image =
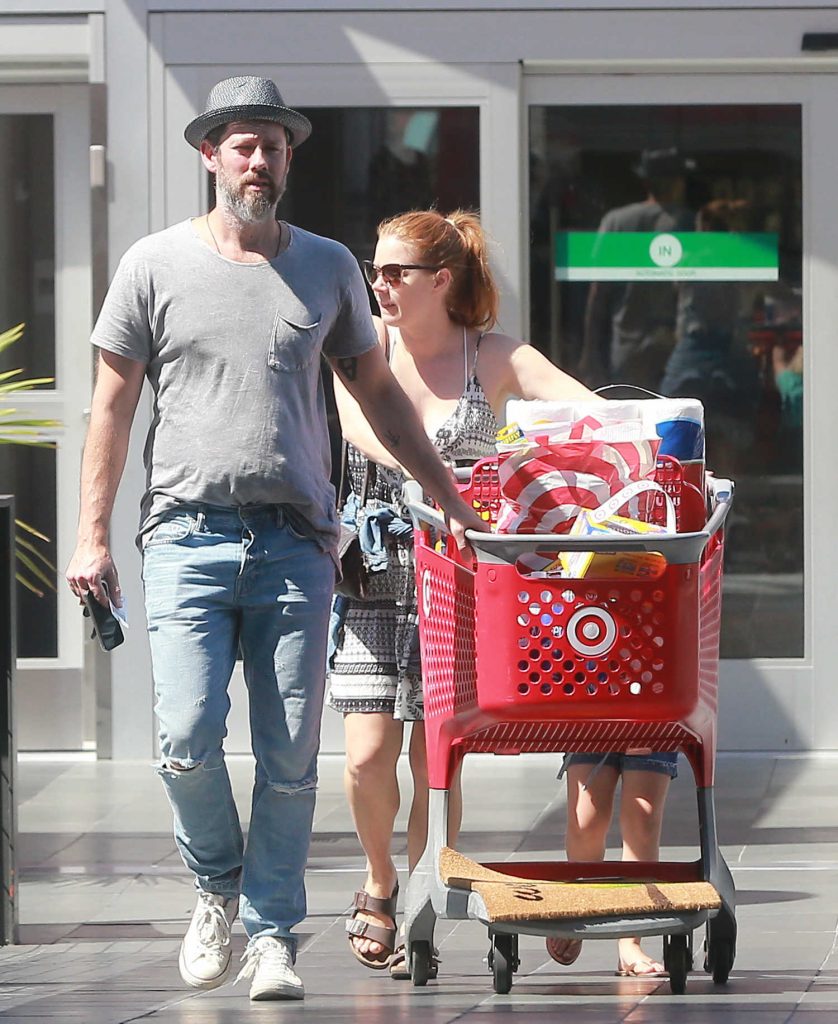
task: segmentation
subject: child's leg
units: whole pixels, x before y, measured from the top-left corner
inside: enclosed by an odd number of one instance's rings
[[[571,763],[567,770],[567,820],[566,853],[569,861],[597,862],[604,859],[607,834],[613,811],[614,798],[619,772],[611,764],[597,763]],[[549,937],[546,943],[547,951],[555,961],[565,966],[572,964],[578,957],[581,947],[581,940],[562,937]]]
[[[623,844],[623,861],[655,861],[659,859],[660,840],[665,802],[671,779],[665,771],[639,770],[624,770],[622,777],[620,821]],[[663,965],[649,957],[642,949],[639,937],[627,937],[619,940],[619,953],[620,967],[640,976],[657,974],[663,972]]]
[[[607,834],[613,811],[614,798],[619,774],[617,769],[608,764],[572,763],[567,772],[567,827],[566,848],[568,861],[600,861],[604,859]]]

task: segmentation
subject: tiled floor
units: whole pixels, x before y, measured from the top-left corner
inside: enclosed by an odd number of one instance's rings
[[[302,944],[298,967],[309,992],[304,1003],[249,1003],[245,984],[199,994],[182,988],[176,967],[177,947],[193,905],[191,885],[172,846],[168,808],[155,775],[147,765],[24,759],[18,768],[21,945],[0,950],[0,1019],[32,1023],[48,1021],[118,1024],[137,1020],[183,1024],[309,1019],[321,1022],[379,1024],[396,1020],[434,1024],[504,1018],[523,1024],[559,1018],[575,1024],[662,1024],[712,1021],[722,1024],[834,1024],[838,1019],[838,825],[835,821],[838,758],[776,756],[722,756],[719,766],[719,833],[738,888],[739,949],[729,985],[717,988],[700,969],[691,976],[686,996],[671,996],[667,982],[618,979],[613,975],[616,953],[613,941],[589,942],[573,968],[562,969],[549,960],[539,939],[521,938],[522,965],[509,996],[494,995],[485,963],[486,931],[476,922],[440,922],[436,931],[443,960],[439,979],[421,990],[366,970],[348,954],[342,917],[362,876],[362,861],[341,791],[341,760],[324,757],[309,880],[310,915],[300,930]],[[548,858],[563,845],[565,787],[555,781],[558,757],[491,758],[474,756],[465,762],[465,829],[458,848],[477,859]],[[672,789],[665,827],[665,858],[695,857],[697,836],[694,787],[687,767]],[[246,806],[252,765],[245,759],[233,759],[231,768],[241,807]],[[403,834],[399,834],[399,864],[404,864]],[[659,952],[659,940],[648,940],[650,952]],[[237,948],[244,948],[244,934],[236,932]]]

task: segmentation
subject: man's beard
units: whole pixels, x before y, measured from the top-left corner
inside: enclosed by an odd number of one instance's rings
[[[250,175],[242,179],[236,179],[226,173],[223,166],[219,165],[216,174],[216,185],[220,203],[242,224],[258,223],[275,217],[275,209],[285,190],[286,175],[281,184],[277,184],[269,175]],[[248,185],[256,181],[262,182],[268,185],[267,190],[256,192],[249,191]]]

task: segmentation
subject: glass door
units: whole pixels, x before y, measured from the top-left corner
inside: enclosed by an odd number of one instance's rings
[[[90,387],[90,248],[87,89],[66,84],[59,92],[53,88],[0,86],[0,331],[23,324],[21,338],[0,354],[0,372],[21,368],[20,379],[43,379],[37,388],[12,394],[3,405],[14,408],[21,419],[53,421],[56,425],[43,435],[50,447],[0,444],[0,489],[15,494],[17,516],[48,539],[38,540],[19,529],[20,542],[30,541],[58,570],[56,577],[36,555],[25,550],[48,579],[19,564],[30,585],[17,585],[19,680],[16,696],[17,742],[20,749],[79,749],[93,735],[93,704],[82,684],[83,647],[81,621],[77,607],[63,582],[62,572],[74,543],[78,502],[78,472]]]
[[[540,73],[526,77],[529,142],[529,298],[531,338],[538,347],[593,387],[621,383],[666,396],[700,398],[705,410],[708,467],[736,481],[736,502],[728,533],[722,644],[729,687],[725,699],[744,713],[757,695],[766,720],[723,735],[728,746],[807,745],[818,694],[810,669],[813,635],[807,613],[813,595],[831,583],[807,561],[808,543],[817,544],[808,504],[815,475],[833,471],[819,462],[804,469],[805,430],[812,387],[805,380],[807,367],[826,367],[832,352],[811,330],[814,294],[803,242],[812,225],[818,196],[803,189],[819,112],[827,112],[827,78],[708,75],[559,76]],[[815,269],[836,282],[834,259]]]

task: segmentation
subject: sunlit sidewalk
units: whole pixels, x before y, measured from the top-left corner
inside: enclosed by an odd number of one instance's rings
[[[713,1021],[723,1024],[833,1024],[838,1018],[838,960],[834,951],[838,918],[838,824],[833,823],[838,777],[838,758],[755,755],[720,757],[717,785],[720,840],[738,886],[739,949],[729,985],[717,988],[702,970],[700,951],[685,996],[671,996],[667,982],[615,978],[616,950],[612,941],[588,942],[574,967],[562,969],[547,957],[541,941],[522,937],[521,966],[509,996],[495,996],[485,962],[486,930],[474,922],[439,922],[437,934],[442,960],[439,978],[422,990],[365,969],[349,954],[343,917],[363,876],[363,862],[343,795],[341,758],[324,757],[309,875],[309,916],[302,926],[298,968],[308,992],[301,1004],[250,1004],[245,983],[202,994],[183,988],[177,969],[177,948],[193,907],[192,887],[171,840],[168,805],[148,764],[24,758],[18,768],[21,945],[0,950],[0,1017],[5,1020],[123,1024],[136,1019],[197,1024],[288,1019],[305,1015],[320,1022],[461,1021],[507,1016],[518,1024],[555,1018],[590,1024]],[[556,781],[559,756],[472,757],[465,760],[465,825],[458,849],[476,859],[551,857],[564,846],[564,785]],[[696,795],[689,770],[684,764],[669,799],[662,856],[671,859],[697,857]],[[247,808],[252,766],[247,758],[234,758],[229,762],[240,807]],[[398,862],[403,867],[406,799],[399,819]],[[235,939],[240,952],[245,940],[237,924]],[[647,944],[659,956],[659,939]]]

